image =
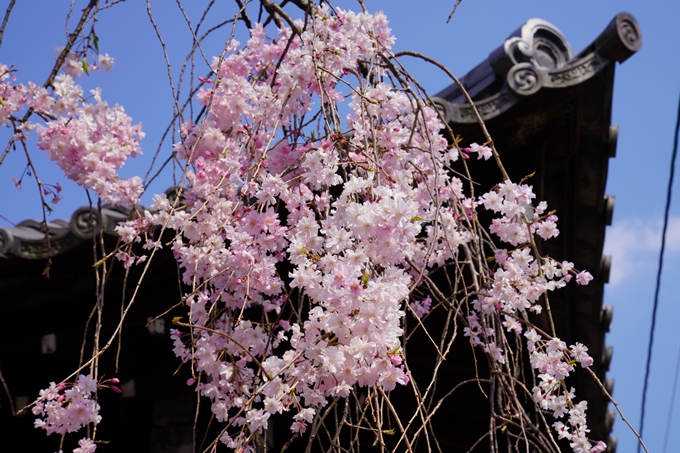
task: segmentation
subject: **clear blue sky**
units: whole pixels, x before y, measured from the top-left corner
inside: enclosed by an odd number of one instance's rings
[[[458,75],[463,75],[503,42],[507,35],[531,17],[543,18],[559,27],[577,53],[593,40],[620,10],[633,14],[643,29],[644,41],[641,51],[617,68],[613,105],[613,123],[621,126],[616,159],[611,160],[607,193],[616,196],[614,223],[607,231],[607,249],[613,256],[612,281],[606,288],[605,303],[615,306],[613,325],[606,342],[615,348],[610,376],[616,379],[614,395],[631,421],[637,426],[665,194],[680,85],[680,2],[649,0],[644,2],[628,0],[553,1],[537,0],[463,0],[449,25],[444,22],[456,0],[432,0],[417,2],[401,0],[365,0],[369,11],[385,10],[397,38],[397,49],[417,50],[439,60]],[[101,13],[97,29],[101,50],[116,58],[115,70],[80,80],[87,87],[102,86],[104,100],[122,105],[136,122],[142,122],[147,136],[143,143],[145,155],[129,163],[123,173],[127,176],[146,171],[171,114],[168,80],[160,46],[147,16],[144,1],[128,1]],[[647,412],[645,436],[650,451],[661,452],[670,403],[670,391],[680,340],[680,304],[673,288],[680,262],[680,189],[676,189],[661,298]],[[64,19],[70,0],[33,1],[17,1],[0,49],[0,62],[17,66],[19,81],[43,83],[56,54],[54,47],[64,44]],[[18,192],[9,180],[20,176],[26,161],[19,152],[13,152],[0,169],[0,214],[13,222],[41,217],[34,186],[29,179]],[[175,67],[179,67],[191,41],[187,28],[174,1],[151,1]],[[65,187],[65,198],[56,208],[51,218],[68,218],[76,208],[87,203],[83,191],[66,182],[46,159],[37,158],[41,177],[46,182],[61,182]],[[441,71],[415,62],[412,72],[432,94],[451,83]],[[635,452],[635,440],[620,419],[614,427],[619,438],[618,453]],[[676,401],[668,447],[668,452],[680,451],[680,402]],[[219,53],[230,29],[226,29],[204,46],[208,58]],[[221,2],[208,22],[212,25],[233,14],[232,2]],[[169,175],[150,188],[151,193],[164,190],[172,183]],[[358,8],[356,1],[336,1],[337,6]],[[10,0],[1,0],[0,7],[2,14]],[[87,2],[77,1],[76,12]],[[0,218],[0,226],[8,226],[8,222]],[[8,133],[0,131],[3,143]],[[208,2],[192,0],[194,5]]]

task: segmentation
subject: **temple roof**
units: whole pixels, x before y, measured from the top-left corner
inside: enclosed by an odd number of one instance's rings
[[[17,259],[45,259],[48,255],[53,256],[64,253],[86,242],[92,242],[93,226],[92,219],[97,219],[96,207],[84,206],[75,210],[69,220],[59,219],[47,222],[46,226],[40,221],[33,219],[25,220],[12,227],[6,228],[0,227],[0,257],[13,261]],[[102,227],[105,235],[116,236],[115,228],[119,223],[129,218],[132,209],[118,206],[103,205],[101,211]],[[167,198],[172,201],[176,197],[177,189],[173,187],[165,191]],[[141,205],[137,205],[136,210],[143,213],[147,208]],[[46,247],[46,230],[49,238],[50,252]]]
[[[559,28],[544,20],[535,18],[529,20],[514,32],[482,62],[459,80],[474,102],[481,117],[485,121],[499,116],[527,98],[538,95],[545,90],[570,88],[586,82],[614,62],[623,62],[641,48],[643,35],[636,20],[629,13],[623,12],[617,15],[594,41],[576,56]],[[435,95],[433,99],[449,123],[457,124],[476,123],[476,118],[462,91],[456,84],[452,84]]]
[[[47,257],[46,236],[47,230],[51,251],[51,255],[62,254],[87,241],[91,242],[93,229],[90,219],[98,216],[91,216],[90,207],[85,206],[78,209],[72,215],[70,220],[58,219],[47,223],[47,229],[43,222],[32,219],[25,220],[10,228],[0,228],[0,257],[8,259],[43,259]],[[102,211],[103,226],[105,234],[115,234],[115,226],[128,218],[129,209],[107,206],[103,206]]]

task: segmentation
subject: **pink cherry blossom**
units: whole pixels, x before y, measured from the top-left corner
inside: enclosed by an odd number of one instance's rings
[[[300,434],[319,421],[330,402],[368,386],[374,394],[410,384],[405,331],[416,322],[420,329],[437,310],[454,308],[469,343],[485,353],[494,380],[516,364],[516,354],[525,354],[538,380],[526,387],[537,408],[560,420],[552,425],[560,439],[568,439],[575,452],[603,451],[587,439],[586,404],[564,385],[577,363],[586,368],[594,363],[583,344],[568,345],[532,326],[528,312],[541,313],[548,293],[566,286],[575,274],[577,284],[589,284],[593,275],[539,254],[540,244],[559,235],[556,216],[537,198],[531,185],[504,180],[486,193],[475,193],[452,165],[472,152],[488,161],[495,153],[489,146],[475,143],[462,150],[445,138],[439,114],[403,80],[391,73],[393,37],[384,15],[346,11],[325,5],[313,8],[299,33],[284,27],[270,40],[263,25],[255,25],[245,46],[231,41],[223,57],[212,59],[210,78],[201,78],[196,100],[206,109],[198,122],[183,123],[173,154],[187,169],[180,197],[171,202],[166,195],[154,195],[151,207],[115,227],[124,245],[114,254],[126,269],[147,259],[132,252],[135,241],[148,251],[170,246],[187,292],[180,299],[186,314],[170,332],[175,356],[193,372],[187,383],[206,399],[215,420],[228,426],[218,440],[234,451],[252,451],[275,413],[292,412],[291,432]],[[26,106],[45,116],[45,124],[35,125],[39,146],[73,180],[108,204],[136,205],[144,189],[138,176],[123,180],[118,173],[128,158],[141,154],[142,131],[120,106],[109,106],[95,89],[87,101],[73,78],[83,71],[80,56],[69,53],[52,89],[14,85],[8,68],[0,67],[1,125]],[[36,427],[60,435],[100,421],[96,377],[80,375],[74,383],[48,386],[33,409]],[[431,287],[430,278],[448,277],[465,274],[445,295]],[[107,70],[114,64],[109,54],[99,54],[96,69]],[[158,228],[174,229],[176,236],[167,243],[158,239]],[[75,453],[95,451],[93,439],[83,438]],[[508,410],[519,411],[518,395],[506,392]],[[111,379],[98,385],[120,392]]]

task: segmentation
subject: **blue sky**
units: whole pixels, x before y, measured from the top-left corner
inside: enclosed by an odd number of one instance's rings
[[[680,85],[680,27],[680,3],[667,1],[591,0],[553,1],[463,0],[449,25],[444,22],[456,0],[407,1],[365,0],[369,11],[385,10],[397,39],[397,50],[414,49],[440,61],[461,77],[503,42],[507,35],[533,16],[544,19],[558,26],[577,53],[591,42],[620,10],[630,12],[640,23],[644,37],[642,49],[617,69],[613,102],[613,124],[621,125],[616,159],[611,160],[607,193],[617,196],[613,226],[608,228],[606,250],[613,255],[612,278],[605,291],[605,303],[615,306],[613,325],[606,342],[615,348],[610,376],[616,379],[614,395],[630,420],[637,426],[663,211]],[[127,176],[146,171],[171,116],[170,90],[161,48],[146,13],[145,1],[129,1],[102,12],[97,27],[101,49],[117,59],[113,72],[93,75],[80,81],[87,87],[101,86],[105,100],[122,105],[136,122],[142,122],[147,136],[143,141],[144,155],[128,163],[122,173]],[[664,270],[646,420],[645,438],[650,451],[661,452],[666,425],[675,360],[680,346],[680,305],[673,289],[680,262],[680,189],[674,191],[670,240]],[[56,55],[54,48],[65,43],[64,19],[70,0],[17,2],[0,48],[0,62],[16,65],[18,81],[43,83]],[[20,178],[26,159],[14,150],[0,169],[0,214],[13,222],[41,217],[34,184],[27,178],[21,191],[15,189],[9,178]],[[189,33],[175,2],[155,0],[151,4],[169,50],[175,77],[191,42]],[[64,200],[56,206],[51,218],[68,218],[76,208],[87,203],[83,191],[68,182],[32,147],[43,182],[59,182],[65,186]],[[419,82],[433,94],[451,83],[441,71],[415,61],[407,61]],[[618,453],[635,452],[635,439],[619,419],[614,428],[619,438]],[[680,450],[680,402],[676,402],[667,452]],[[219,54],[230,29],[224,29],[204,46],[207,57]],[[221,2],[207,21],[212,25],[233,14],[232,2]],[[165,190],[173,179],[168,175],[149,188],[151,193]],[[355,1],[347,0],[333,3],[342,7],[359,8]],[[1,0],[0,13],[10,1]],[[0,140],[4,141],[8,133],[0,130]],[[0,226],[9,226],[8,221],[0,218]],[[86,3],[78,0],[76,12]],[[208,2],[194,0],[193,6]]]

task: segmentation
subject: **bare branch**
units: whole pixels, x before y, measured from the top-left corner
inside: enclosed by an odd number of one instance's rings
[[[446,21],[447,25],[449,23],[455,12],[462,1],[463,0],[456,0],[456,2],[453,8]]]
[[[11,0],[6,11],[2,24],[0,27],[0,46],[2,43],[2,41],[4,34],[5,29],[9,19],[10,14],[15,4],[16,0]]]

